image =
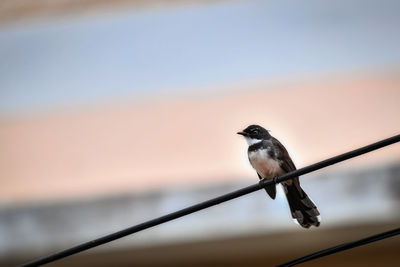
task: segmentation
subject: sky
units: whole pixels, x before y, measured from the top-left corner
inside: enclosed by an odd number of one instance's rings
[[[144,95],[168,94],[171,90],[194,91],[216,85],[231,84],[255,80],[266,80],[321,73],[385,67],[396,67],[400,65],[399,2],[394,0],[378,1],[326,1],[225,1],[209,4],[195,4],[137,11],[129,10],[122,12],[95,14],[68,19],[27,21],[16,25],[0,25],[0,115],[27,114],[33,111],[91,103],[108,101],[112,99],[133,98]]]

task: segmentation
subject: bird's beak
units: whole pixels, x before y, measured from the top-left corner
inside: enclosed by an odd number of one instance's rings
[[[237,133],[237,134],[245,136],[249,136],[248,135],[246,132],[240,131],[238,132]]]

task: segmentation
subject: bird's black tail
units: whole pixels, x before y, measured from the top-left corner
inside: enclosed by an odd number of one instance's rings
[[[301,188],[298,184],[297,186],[293,183],[290,185],[286,184],[282,184],[288,201],[291,212],[292,218],[297,220],[297,221],[302,227],[307,228],[311,227],[313,225],[317,227],[321,224],[317,216],[320,214],[317,208],[307,195]]]

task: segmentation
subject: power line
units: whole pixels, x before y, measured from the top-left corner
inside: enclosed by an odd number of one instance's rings
[[[400,227],[386,232],[381,233],[358,240],[346,243],[332,247],[316,252],[310,254],[293,260],[282,264],[275,267],[288,267],[292,266],[308,261],[315,259],[335,253],[345,250],[360,246],[394,236],[400,234]]]
[[[322,161],[288,173],[270,180],[262,180],[258,183],[246,187],[226,194],[188,207],[148,221],[96,239],[73,247],[32,261],[20,266],[25,267],[36,266],[46,264],[72,255],[126,236],[161,224],[190,214],[201,210],[233,199],[254,192],[274,183],[279,183],[294,177],[300,176],[337,163],[372,151],[395,143],[400,141],[400,134],[377,142],[328,159]]]

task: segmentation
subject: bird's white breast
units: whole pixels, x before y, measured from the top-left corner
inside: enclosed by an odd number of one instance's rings
[[[257,139],[251,138],[246,136],[245,139],[249,146],[253,145],[254,144],[262,142],[262,139]]]
[[[248,154],[249,160],[252,166],[262,178],[264,178],[268,179],[284,173],[279,164],[279,162],[271,158],[268,153],[267,149],[260,149],[258,150],[249,152]]]

